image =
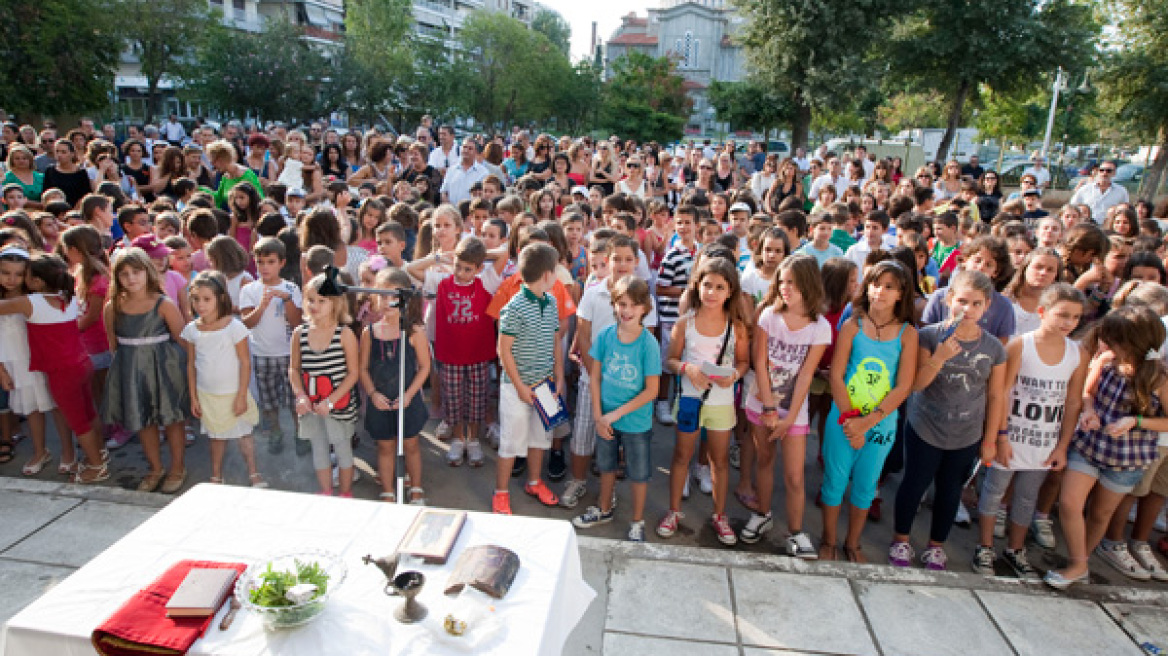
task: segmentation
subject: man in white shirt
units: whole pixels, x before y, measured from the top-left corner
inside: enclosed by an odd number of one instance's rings
[[[810,170],[810,161],[806,154],[806,150],[802,147],[798,147],[795,152],[794,161],[799,170],[800,175]]]
[[[171,146],[181,146],[183,140],[187,135],[183,126],[177,121],[177,114],[170,114],[167,122],[163,124],[161,130],[162,136]]]
[[[476,161],[477,151],[477,145],[471,139],[467,139],[462,144],[459,163],[448,170],[441,188],[443,202],[448,202],[456,205],[460,202],[471,198],[471,187],[477,182],[481,182],[488,173],[487,168]]]
[[[1040,153],[1035,152],[1032,157],[1032,166],[1023,171],[1023,175],[1029,173],[1034,175],[1040,193],[1044,193],[1049,186],[1051,179],[1050,170],[1044,166],[1044,159]]]
[[[830,156],[827,161],[828,166],[828,170],[813,181],[809,193],[809,197],[813,202],[817,200],[819,191],[822,186],[829,183],[834,185],[837,193],[837,200],[842,195],[843,191],[847,186],[848,178],[844,171],[840,160],[837,155],[829,153]]]
[[[869,155],[865,145],[861,144],[855,148],[854,155],[855,159],[860,160],[862,164],[864,172],[864,180],[866,181],[872,178],[874,167],[874,163],[869,156]]]
[[[1070,201],[1071,204],[1086,204],[1091,208],[1093,220],[1097,223],[1102,224],[1109,208],[1118,204],[1129,202],[1129,195],[1125,187],[1111,183],[1111,178],[1115,174],[1117,165],[1111,161],[1104,161],[1099,165],[1093,182],[1082,186],[1075,192]]]
[[[430,152],[428,164],[444,173],[458,163],[460,153],[454,138],[453,128],[448,125],[443,125],[438,129],[439,141],[439,146]]]

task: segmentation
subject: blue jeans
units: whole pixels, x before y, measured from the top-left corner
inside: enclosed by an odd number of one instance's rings
[[[645,483],[651,479],[651,469],[650,452],[652,432],[627,432],[613,429],[613,439],[608,440],[598,436],[596,442],[596,457],[598,470],[602,473],[615,473],[619,466],[619,447],[624,446],[627,479],[636,483]]]

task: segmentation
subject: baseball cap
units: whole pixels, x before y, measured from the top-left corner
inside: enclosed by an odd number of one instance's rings
[[[577,185],[571,189],[571,194],[575,195],[576,194],[580,194],[586,196],[589,194],[588,190],[585,186]]]
[[[1023,192],[1023,196],[1033,195],[1034,196],[1040,196],[1040,191],[1036,188],[1028,188]]]
[[[286,191],[285,197],[294,197],[305,198],[306,194],[304,189],[298,187],[294,187]]]
[[[131,244],[132,247],[141,248],[151,259],[166,257],[171,253],[171,249],[164,244],[153,234],[142,235],[134,239]]]

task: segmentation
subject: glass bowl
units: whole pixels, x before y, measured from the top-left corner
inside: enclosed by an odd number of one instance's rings
[[[278,553],[253,563],[238,579],[235,588],[235,593],[243,608],[258,614],[266,630],[276,630],[302,626],[314,620],[324,609],[329,598],[343,582],[347,574],[347,567],[338,555],[322,550],[301,550],[299,551]],[[297,571],[297,561],[304,563],[317,563],[329,575],[326,590],[314,599],[296,604],[274,607],[257,605],[251,601],[251,591],[263,584],[261,578],[271,564],[273,571]]]

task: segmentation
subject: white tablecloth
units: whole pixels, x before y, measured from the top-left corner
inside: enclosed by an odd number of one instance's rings
[[[384,556],[392,553],[420,508],[294,493],[201,484],[196,486],[8,621],[0,638],[2,656],[67,656],[96,654],[90,642],[90,633],[138,589],[150,583],[178,559],[198,559],[252,562],[274,552],[310,548],[322,549],[343,555],[349,575],[329,600],[326,610],[310,625],[286,631],[266,632],[257,617],[242,609],[227,632],[217,629],[222,609],[205,636],[194,644],[189,654],[230,656],[360,654],[390,655],[467,653],[438,642],[422,625],[401,625],[391,618],[401,599],[384,595],[385,578],[377,568],[360,562],[363,555]],[[441,592],[460,552],[470,546],[495,543],[518,553],[522,564],[510,593],[494,607],[502,629],[475,654],[556,655],[596,594],[583,580],[575,532],[567,521],[470,513],[447,566],[420,565],[428,580],[419,600],[437,614],[448,601]]]

